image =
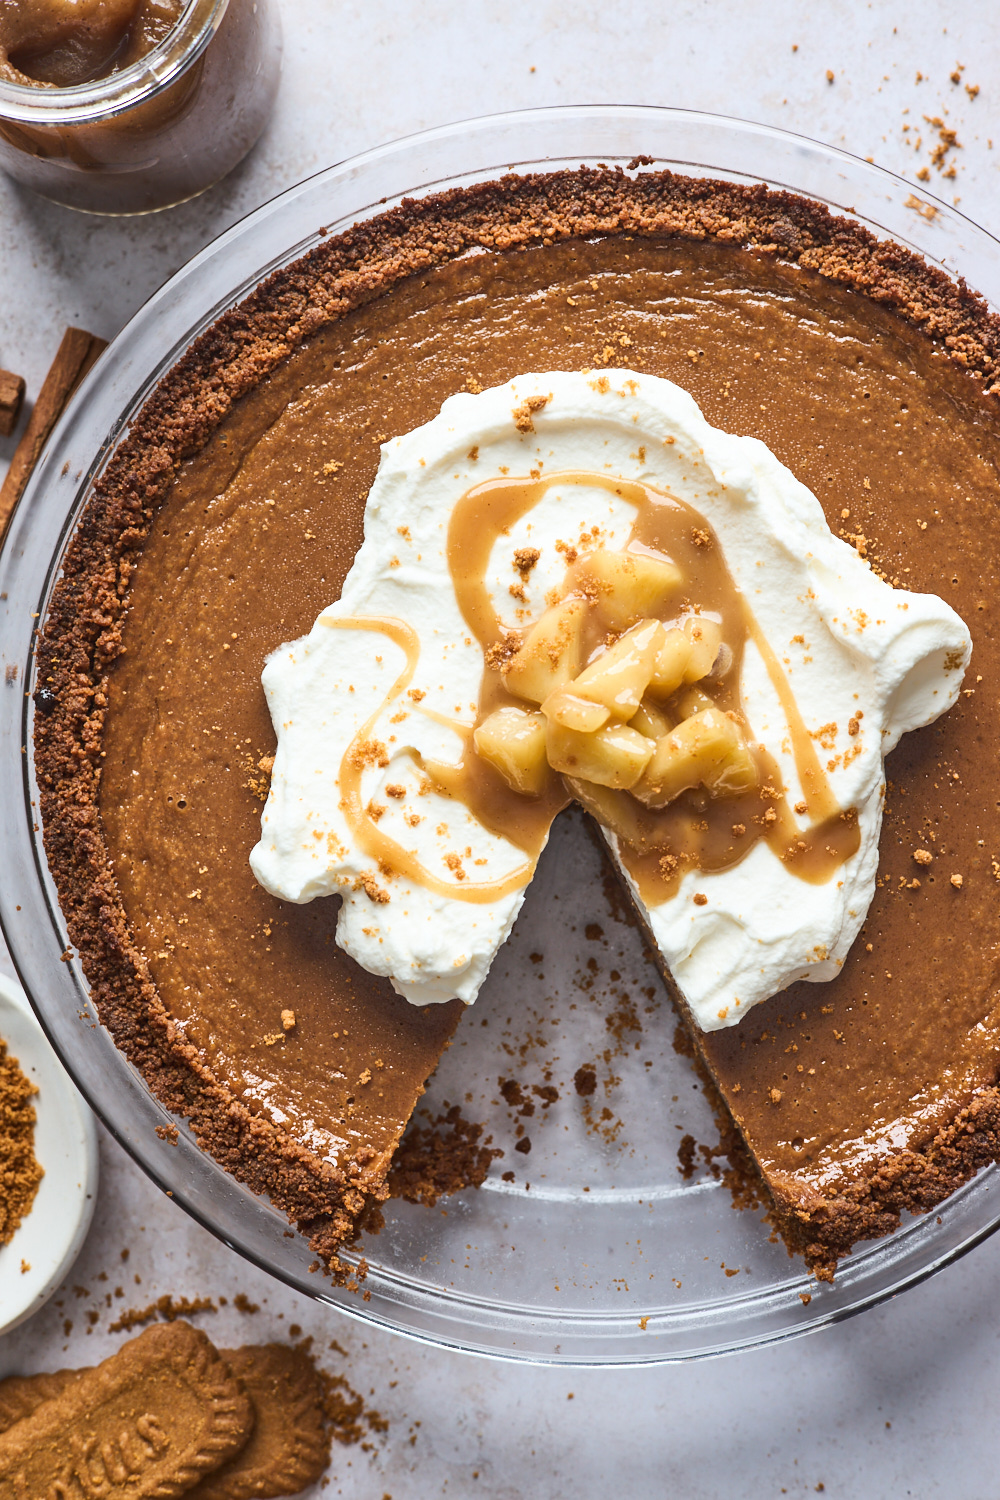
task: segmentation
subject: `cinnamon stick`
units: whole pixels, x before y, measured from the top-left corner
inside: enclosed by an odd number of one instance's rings
[[[0,436],[10,436],[14,429],[19,415],[25,391],[25,380],[11,371],[0,370]]]
[[[54,361],[45,379],[23,436],[15,451],[8,474],[0,491],[0,537],[4,533],[47,439],[73,393],[105,347],[106,341],[81,329],[69,327],[64,334]]]

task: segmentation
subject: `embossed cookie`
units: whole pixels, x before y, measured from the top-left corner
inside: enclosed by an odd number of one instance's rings
[[[322,1383],[313,1363],[304,1353],[284,1345],[272,1344],[220,1351],[253,1402],[257,1414],[252,1436],[242,1451],[190,1491],[190,1500],[246,1500],[295,1495],[319,1480],[329,1463],[329,1441],[324,1429]]]
[[[0,1436],[0,1500],[173,1500],[244,1448],[254,1425],[253,1405],[205,1335],[182,1322],[152,1327],[97,1367],[83,1373]]]
[[[321,1381],[311,1361],[299,1351],[280,1345],[263,1345],[219,1352],[255,1406],[256,1419],[252,1436],[240,1452],[187,1491],[189,1500],[237,1500],[294,1495],[320,1479],[329,1461],[329,1441],[324,1432]],[[0,1380],[0,1435],[92,1372],[86,1368]]]

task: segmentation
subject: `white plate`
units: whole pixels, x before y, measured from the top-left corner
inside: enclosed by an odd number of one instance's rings
[[[36,1087],[35,1155],[45,1172],[31,1209],[8,1245],[0,1247],[0,1333],[8,1331],[36,1312],[60,1284],[79,1254],[93,1215],[98,1183],[97,1138],[93,1115],[60,1064],[18,985],[0,974],[0,1035],[23,1072]]]

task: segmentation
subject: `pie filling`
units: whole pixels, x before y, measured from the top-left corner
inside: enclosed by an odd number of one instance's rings
[[[787,195],[645,173],[583,172],[502,181],[397,209],[341,238],[266,283],[168,376],[111,460],[66,557],[44,632],[36,694],[36,762],[47,851],[73,942],[79,948],[102,1019],[160,1098],[190,1122],[203,1146],[302,1225],[322,1258],[332,1259],[385,1194],[384,1173],[407,1119],[464,1009],[461,1002],[413,1006],[337,946],[341,893],[300,905],[261,888],[247,861],[258,839],[275,745],[260,664],[284,643],[302,639],[337,598],[362,544],[365,502],[393,434],[414,433],[461,389],[490,391],[531,369],[663,377],[691,393],[708,422],[756,438],[819,499],[831,528],[894,587],[943,596],[970,625],[974,662],[953,709],[890,753],[874,897],[837,977],[822,985],[794,982],[738,1024],[691,1037],[756,1162],[787,1238],[823,1273],[858,1239],[891,1230],[905,1208],[929,1208],[1000,1151],[1000,808],[994,767],[1000,741],[995,620],[1000,514],[996,322],[972,296],[897,247]],[[659,630],[716,618],[734,659],[684,687],[732,718],[755,768],[756,789],[714,798],[711,786],[688,787],[660,810],[628,788],[588,779],[592,798],[644,820],[669,819],[678,865],[647,872],[684,896],[681,854],[694,850],[708,881],[746,870],[751,856],[728,869],[725,823],[742,796],[758,809],[766,786],[780,787],[754,747],[764,741],[744,686],[741,706],[731,685],[747,634],[716,601],[724,579],[701,572],[689,606],[644,603],[638,615]],[[548,704],[510,692],[501,670],[461,701],[464,727],[489,743],[488,724],[499,708],[533,715]],[[539,805],[495,774],[503,733],[477,773],[530,824]],[[839,707],[832,748],[809,736],[841,811],[861,806],[825,767],[849,746]],[[506,617],[500,669],[525,649],[536,616]],[[723,558],[741,583],[718,518],[692,503],[719,544],[696,550],[706,568]],[[550,724],[571,735],[596,693],[568,692]],[[373,835],[389,830],[400,797],[367,815],[364,765],[356,804]],[[385,637],[378,703],[406,662],[406,648]],[[466,879],[446,864],[428,866],[453,891],[483,870],[454,846]],[[534,480],[522,466],[498,493],[512,504]],[[679,719],[677,692],[635,712]],[[770,835],[749,816],[746,836],[771,859]],[[588,563],[562,559],[568,599]],[[363,888],[349,893],[369,914],[390,913]],[[661,553],[684,571],[696,563],[672,541]],[[552,730],[555,760],[576,743]],[[504,588],[523,584],[508,557]],[[629,530],[604,551],[629,551]],[[533,414],[539,439],[552,411]]]

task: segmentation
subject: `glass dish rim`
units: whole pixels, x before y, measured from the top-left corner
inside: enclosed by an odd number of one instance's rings
[[[648,1354],[633,1349],[622,1357],[603,1358],[522,1349],[508,1343],[501,1347],[470,1341],[471,1322],[458,1318],[458,1310],[468,1303],[495,1310],[494,1331],[507,1312],[500,1304],[439,1288],[420,1287],[417,1296],[429,1304],[439,1299],[453,1310],[440,1318],[446,1326],[460,1321],[466,1336],[450,1333],[447,1326],[431,1332],[361,1306],[337,1289],[310,1285],[277,1268],[256,1250],[234,1240],[176,1182],[177,1152],[172,1159],[144,1138],[141,1143],[119,1119],[112,1123],[107,1102],[95,1097],[78,1075],[74,1060],[67,1058],[51,1028],[50,1019],[36,1001],[27,973],[22,971],[20,928],[10,909],[12,899],[6,890],[0,890],[0,917],[19,974],[41,1022],[70,1074],[101,1118],[152,1179],[209,1230],[265,1270],[307,1294],[334,1303],[350,1314],[428,1342],[495,1357],[582,1366],[631,1365],[671,1362],[758,1347],[843,1320],[925,1279],[1000,1227],[1000,1211],[995,1211],[987,1223],[976,1222],[975,1203],[990,1196],[997,1169],[988,1167],[942,1206],[961,1204],[954,1212],[956,1240],[938,1253],[913,1263],[899,1280],[872,1290],[848,1306],[828,1307],[809,1316],[804,1309],[789,1325],[748,1334],[733,1342]],[[338,163],[293,186],[233,226],[178,271],[128,323],[111,348],[121,356],[135,340],[138,330],[149,329],[172,296],[191,288],[191,279],[253,235],[256,229],[267,230],[281,214],[282,207],[315,196],[318,202],[326,188],[350,186],[383,164],[396,162],[442,144],[457,143],[472,156],[473,143],[499,137],[509,127],[549,126],[556,134],[561,124],[613,128],[614,123],[690,131],[731,137],[732,141],[751,142],[763,151],[767,144],[795,153],[809,153],[842,170],[853,185],[874,185],[912,192],[911,183],[840,150],[780,129],[698,112],[649,106],[583,105],[510,112],[446,125],[392,142]],[[205,306],[197,321],[171,342],[107,430],[107,436],[91,463],[67,482],[62,475],[61,493],[75,492],[73,502],[56,531],[53,550],[33,597],[39,611],[43,611],[58,563],[88,488],[107,460],[118,437],[159,378],[200,331],[280,265],[290,263],[324,238],[326,227],[316,229],[262,264],[256,261],[251,274],[231,287],[221,299]],[[5,581],[24,536],[27,514],[49,482],[55,493],[59,462],[70,452],[82,414],[96,395],[107,354],[82,386],[54,434],[11,527],[0,562],[0,585]],[[759,181],[825,202],[836,212],[851,213],[864,224],[880,226],[857,210],[812,189],[759,174],[663,154],[655,158],[655,165],[744,181]],[[347,227],[344,218],[356,223],[405,196],[430,193],[457,181],[477,181],[495,177],[502,169],[496,161],[481,170],[468,169],[399,190],[389,204],[374,197],[342,216],[336,227]],[[29,864],[33,864],[40,898],[51,885],[39,841],[31,836],[31,756],[26,755],[22,777],[27,818],[20,828],[31,844]],[[935,217],[988,244],[992,258],[999,247],[996,237],[942,202],[935,209]],[[20,744],[30,744],[31,702],[26,694],[20,715],[12,717],[5,694],[0,736],[10,744],[12,727]],[[876,1260],[886,1245],[912,1239],[919,1226],[908,1225],[869,1252],[862,1251],[841,1264],[837,1286],[851,1285],[853,1268],[858,1267],[867,1254]],[[914,249],[933,263],[942,264],[939,245],[930,250],[920,242],[922,221],[908,226],[918,231],[916,238],[882,229],[883,234]],[[529,170],[541,168],[546,160],[553,171],[565,163],[565,158],[538,154],[529,160],[515,159],[513,166]],[[576,1324],[591,1327],[630,1320],[577,1312],[571,1315]],[[173,1118],[146,1093],[150,1115],[167,1123]],[[6,663],[23,667],[26,654],[3,650]],[[598,152],[576,151],[569,154],[573,161],[598,160]],[[797,1285],[816,1291],[804,1273],[788,1292],[795,1299]],[[545,1323],[548,1315],[535,1311],[527,1322]],[[10,820],[7,804],[0,812],[0,827]],[[50,912],[58,931],[62,920],[56,904],[54,913]],[[616,160],[612,152],[599,152],[599,160]],[[78,997],[86,1007],[90,1004],[85,988]],[[973,1202],[972,1223],[966,1223],[969,1202]],[[396,1275],[396,1286],[404,1289],[405,1276]],[[110,1045],[122,1068],[130,1067]],[[1000,283],[991,304],[1000,303]],[[216,1173],[227,1176],[220,1167],[210,1163]],[[400,1295],[395,1305],[405,1305],[406,1298]],[[74,966],[67,963],[62,974],[71,972]],[[500,152],[499,161],[512,161]],[[744,1305],[756,1299],[742,1298]]]
[[[203,54],[221,24],[231,0],[190,0],[167,36],[141,59],[106,77],[59,89],[35,88],[0,79],[0,118],[31,126],[81,126],[101,123],[164,92]]]

